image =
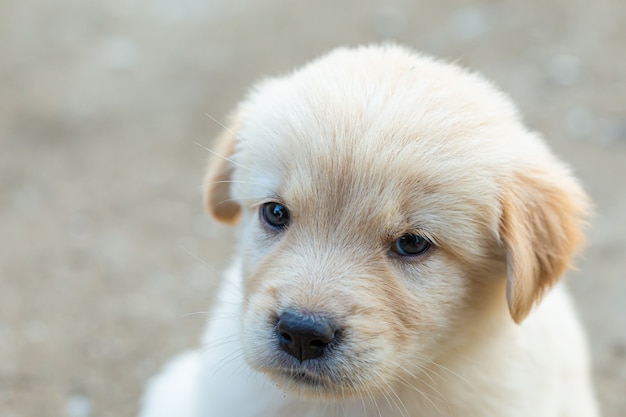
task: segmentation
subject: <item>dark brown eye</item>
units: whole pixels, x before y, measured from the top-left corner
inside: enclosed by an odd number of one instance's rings
[[[286,207],[279,203],[273,202],[263,204],[260,208],[260,216],[262,221],[268,226],[273,229],[279,230],[287,227],[289,223],[290,218],[289,213]]]
[[[431,243],[425,238],[421,236],[414,234],[405,234],[398,239],[392,244],[391,249],[396,253],[401,256],[417,256],[422,254],[426,252],[430,247]]]

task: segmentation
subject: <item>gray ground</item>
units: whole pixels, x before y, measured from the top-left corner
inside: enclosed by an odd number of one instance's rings
[[[222,120],[251,82],[264,75],[283,72],[336,45],[394,39],[430,53],[454,59],[491,77],[518,102],[530,126],[544,133],[558,153],[573,165],[595,201],[598,211],[589,232],[589,248],[570,280],[592,343],[597,389],[606,417],[626,416],[626,91],[626,2],[619,0],[573,0],[508,2],[418,1],[327,1],[157,0],[153,1],[3,0],[0,8],[0,417],[91,416],[133,416],[143,384],[174,353],[196,345],[204,317],[186,314],[206,310],[218,271],[232,254],[232,231],[211,221],[200,206],[200,185],[207,153],[193,142],[208,145],[220,128],[205,113]]]

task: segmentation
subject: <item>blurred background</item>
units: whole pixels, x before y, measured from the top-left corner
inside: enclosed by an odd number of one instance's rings
[[[541,131],[558,154],[571,164],[596,203],[596,215],[589,230],[589,247],[569,281],[590,337],[597,390],[605,417],[626,416],[626,24],[626,2],[620,0],[487,1],[389,0],[296,2],[288,0],[99,0],[16,1],[0,0],[0,417],[65,416],[69,417],[134,416],[145,381],[173,354],[198,345],[204,316],[195,312],[207,311],[216,279],[233,252],[233,230],[214,223],[203,211],[199,190],[208,153],[194,142],[208,146],[220,128],[207,114],[222,122],[252,82],[264,76],[285,72],[334,47],[393,40],[478,70],[501,86],[518,103],[530,128]]]

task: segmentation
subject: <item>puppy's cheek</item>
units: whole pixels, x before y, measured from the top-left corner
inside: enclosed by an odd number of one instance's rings
[[[410,299],[409,303],[412,307],[405,320],[409,322],[410,333],[414,338],[414,343],[420,347],[420,354],[427,352],[435,354],[442,341],[454,334],[456,325],[467,308],[469,295],[470,281],[462,266],[453,257],[439,253],[421,264],[406,264],[397,266],[398,272],[404,281]]]
[[[256,277],[261,275],[259,271],[267,261],[274,246],[280,240],[276,237],[269,236],[260,226],[257,211],[250,213],[245,213],[243,219],[241,227],[239,231],[240,235],[239,240],[239,252],[242,256],[243,277],[246,285],[256,287],[260,281]],[[252,281],[259,281],[256,283]]]
[[[275,309],[275,301],[268,297],[264,297],[252,296],[244,307],[242,329],[242,341],[244,356],[251,367],[256,370],[263,371],[271,367],[273,355],[278,346],[272,321],[272,316],[269,312]]]
[[[244,268],[244,299],[242,315],[242,340],[244,355],[252,368],[261,371],[265,371],[275,366],[276,353],[279,348],[276,330],[277,313],[281,310],[279,295],[286,292],[284,279],[281,277],[281,273],[272,267],[273,261],[266,256],[259,256],[259,251],[252,249],[249,257],[244,256],[245,263]]]

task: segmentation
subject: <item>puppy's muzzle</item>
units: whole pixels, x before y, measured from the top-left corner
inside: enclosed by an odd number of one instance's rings
[[[330,319],[321,315],[312,314],[289,310],[282,313],[278,318],[276,325],[277,334],[280,348],[301,362],[310,359],[316,359],[322,357],[332,346],[338,342],[339,330],[335,323]]]

